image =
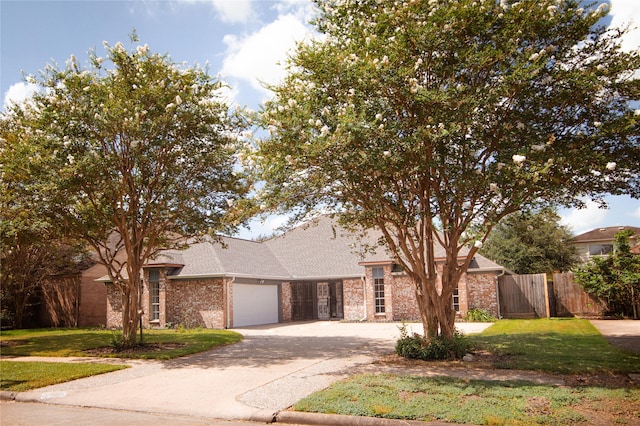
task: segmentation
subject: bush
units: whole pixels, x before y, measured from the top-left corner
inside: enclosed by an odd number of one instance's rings
[[[496,318],[492,316],[489,312],[483,309],[473,308],[467,312],[466,320],[472,322],[495,322]]]
[[[441,360],[460,359],[469,352],[470,344],[466,339],[463,334],[456,331],[452,339],[448,339],[444,337],[427,338],[416,333],[409,335],[404,323],[400,328],[401,335],[400,339],[396,342],[395,351],[400,356],[410,359],[433,360]]]

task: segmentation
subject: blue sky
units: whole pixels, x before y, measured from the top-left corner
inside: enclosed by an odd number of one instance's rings
[[[63,65],[72,53],[81,61],[87,61],[89,49],[95,49],[99,56],[104,56],[103,40],[112,45],[119,41],[130,47],[129,34],[135,29],[142,44],[148,43],[152,51],[169,54],[175,62],[208,64],[211,75],[219,74],[231,87],[228,97],[240,105],[255,109],[271,95],[260,82],[277,83],[285,74],[280,65],[296,42],[311,36],[311,27],[307,24],[312,12],[311,0],[214,0],[116,1],[0,0],[0,100],[4,109],[5,103],[27,97],[31,88],[22,80],[22,74],[36,74],[49,63]],[[594,205],[582,210],[561,210],[563,221],[577,234],[598,227],[621,225],[640,226],[640,201],[625,196],[608,198],[610,209],[603,210]],[[619,25],[630,21],[640,27],[640,0],[610,0],[613,18],[610,25]],[[246,238],[269,233],[284,222],[281,217],[273,216],[262,222],[256,221],[250,229],[243,230],[239,235]],[[635,30],[625,41],[623,49],[640,49],[640,30]]]

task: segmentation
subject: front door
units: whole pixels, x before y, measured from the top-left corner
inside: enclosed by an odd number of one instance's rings
[[[330,319],[330,301],[329,282],[317,282],[317,301],[318,315],[318,319],[325,320]]]

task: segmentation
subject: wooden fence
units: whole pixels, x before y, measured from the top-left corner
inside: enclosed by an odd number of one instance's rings
[[[558,316],[599,316],[603,310],[603,305],[596,299],[587,294],[574,282],[572,273],[554,273],[552,281],[547,281],[547,274],[509,275],[499,276],[499,299],[501,316],[505,318],[536,318]]]

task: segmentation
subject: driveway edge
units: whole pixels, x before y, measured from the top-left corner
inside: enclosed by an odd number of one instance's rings
[[[327,414],[290,411],[282,411],[275,414],[275,423],[313,426],[318,425],[353,426],[455,426],[455,423],[433,422],[428,422],[413,420],[387,419],[372,417]]]

